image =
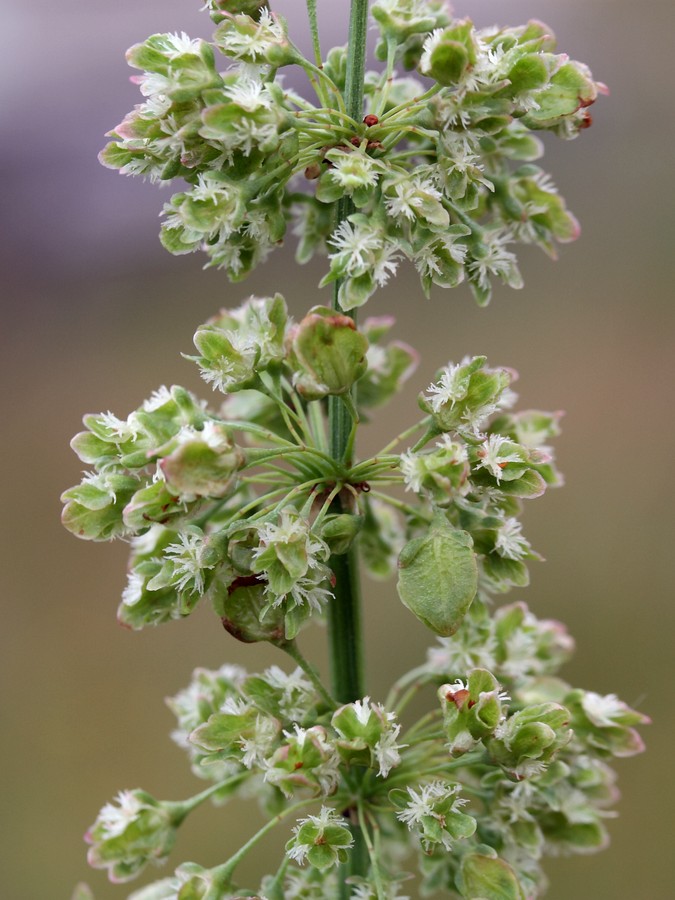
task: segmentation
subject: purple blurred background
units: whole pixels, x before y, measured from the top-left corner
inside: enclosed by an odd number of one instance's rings
[[[4,3],[5,47],[0,60],[3,312],[0,363],[3,369],[3,644],[3,831],[0,894],[8,900],[67,899],[79,878],[88,880],[100,900],[126,896],[128,891],[108,885],[102,873],[87,871],[81,834],[119,788],[141,786],[163,798],[181,798],[200,788],[168,734],[173,720],[162,699],[185,685],[194,666],[238,662],[253,670],[280,661],[272,649],[253,650],[231,641],[207,608],[185,622],[138,634],[125,633],[115,625],[115,610],[125,577],[125,546],[80,544],[59,527],[59,493],[79,479],[80,464],[67,446],[84,413],[110,409],[123,416],[160,384],[177,382],[201,391],[194,367],[178,355],[190,350],[193,328],[222,306],[281,288],[295,314],[328,297],[316,289],[322,267],[293,268],[291,245],[243,285],[231,286],[221,273],[201,271],[201,257],[172,258],[159,246],[157,215],[168,192],[100,168],[95,157],[109,131],[138,100],[123,51],[152,32],[179,30],[208,38],[211,24],[197,0],[31,3]],[[522,404],[567,411],[558,451],[568,485],[527,509],[524,530],[548,561],[534,570],[531,587],[509,596],[526,600],[539,615],[561,618],[577,639],[577,655],[564,674],[572,682],[603,693],[615,692],[653,717],[646,755],[618,765],[623,796],[618,820],[609,824],[614,844],[604,855],[551,862],[552,900],[668,900],[673,896],[672,841],[673,650],[672,401],[674,378],[675,103],[672,92],[674,10],[667,0],[640,7],[625,0],[551,0],[547,2],[458,0],[454,9],[481,24],[516,24],[536,16],[553,26],[563,50],[586,62],[613,92],[594,107],[594,126],[572,145],[548,140],[545,164],[584,227],[581,241],[564,248],[557,264],[532,251],[521,254],[525,291],[498,290],[490,310],[477,310],[464,287],[425,300],[408,271],[372,301],[371,315],[396,309],[399,336],[424,349],[423,370],[396,405],[377,422],[378,433],[414,419],[416,392],[442,363],[472,352],[520,370]],[[429,639],[394,598],[392,585],[367,584],[365,590],[370,647],[369,692],[379,699],[392,679],[422,658]],[[258,812],[236,803],[230,808],[202,811],[188,823],[171,860],[215,864],[257,826]],[[318,0],[325,46],[344,41],[348,0]],[[307,45],[302,0],[277,0],[274,7],[291,19],[294,38]],[[314,631],[306,642],[322,666],[323,635]]]

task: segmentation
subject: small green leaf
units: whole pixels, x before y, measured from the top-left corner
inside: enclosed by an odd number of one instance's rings
[[[506,862],[499,858],[473,854],[464,857],[461,868],[461,873],[459,877],[461,894],[468,900],[521,900],[526,900],[525,895],[513,870]]]
[[[477,568],[472,539],[467,532],[454,528],[439,516],[424,537],[412,539],[401,551],[398,564],[399,568],[398,591],[402,602],[428,627],[437,634],[447,636],[454,634],[466,614],[477,592]]]

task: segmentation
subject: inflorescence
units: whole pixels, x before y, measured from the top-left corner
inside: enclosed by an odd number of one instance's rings
[[[165,206],[161,240],[173,254],[202,250],[235,281],[245,277],[293,228],[300,262],[327,251],[339,308],[317,306],[294,322],[281,295],[250,299],[197,328],[192,357],[218,402],[209,404],[182,387],[161,388],[124,419],[109,412],[86,416],[72,448],[91,471],[63,495],[65,527],[83,539],[129,541],[132,556],[117,619],[132,630],[181,619],[207,600],[231,636],[248,643],[267,641],[287,653],[297,666],[289,675],[276,665],[254,675],[237,666],[195,670],[191,684],[168,701],[178,723],[173,735],[206,788],[188,801],[160,801],[141,790],[124,791],[103,808],[87,835],[90,863],[124,883],[169,855],[184,818],[205,801],[255,795],[269,819],[260,831],[222,864],[209,869],[191,862],[132,894],[133,900],[282,900],[286,898],[406,900],[407,879],[415,879],[423,895],[512,900],[541,897],[547,886],[541,863],[547,855],[598,850],[608,842],[605,822],[618,795],[610,760],[643,750],[635,727],[649,720],[613,696],[575,689],[557,674],[574,648],[563,624],[537,618],[522,601],[496,606],[495,597],[528,584],[528,565],[540,558],[522,531],[522,504],[561,484],[551,443],[559,432],[560,413],[516,409],[515,372],[477,356],[446,364],[419,397],[420,418],[365,460],[355,456],[356,427],[396,395],[416,369],[417,352],[390,337],[391,317],[353,318],[344,312],[360,306],[409,258],[425,289],[468,281],[479,302],[488,302],[494,276],[515,288],[522,284],[511,245],[534,242],[550,253],[579,230],[548,176],[533,163],[543,152],[536,130],[571,138],[591,123],[587,109],[600,90],[585,66],[556,53],[552,31],[537,21],[520,28],[476,29],[470,21],[454,19],[442,0],[376,0],[371,7],[383,70],[366,74],[364,118],[356,120],[345,109],[346,48],[310,62],[290,41],[286,23],[261,0],[207,0],[216,28],[212,44],[183,35],[156,34],[127,53],[145,99],[113,132],[101,161],[125,173],[187,183]],[[373,578],[396,577],[399,600],[438,637],[425,662],[397,680],[383,703],[366,696],[338,703],[298,648],[297,635],[336,601],[335,559],[355,552]],[[286,850],[274,871],[251,890],[234,879],[237,865],[264,835],[286,822]],[[313,104],[282,84],[279,71],[292,64],[304,70],[317,98]],[[341,457],[332,452],[329,413],[338,404],[352,427]],[[421,717],[409,712],[423,687],[436,694]],[[358,874],[343,877],[352,853],[366,858]]]

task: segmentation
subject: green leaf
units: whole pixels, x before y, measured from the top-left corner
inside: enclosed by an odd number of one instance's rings
[[[425,536],[413,539],[401,551],[398,564],[399,569],[398,592],[403,603],[428,627],[438,635],[447,636],[454,634],[466,614],[477,592],[477,567],[472,538],[467,532],[452,527],[440,516],[430,528]]]
[[[505,861],[499,858],[473,854],[464,857],[459,878],[461,895],[469,900],[527,900],[513,869]]]

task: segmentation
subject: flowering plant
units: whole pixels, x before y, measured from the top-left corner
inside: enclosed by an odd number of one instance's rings
[[[604,821],[617,794],[609,761],[643,749],[635,727],[649,720],[616,698],[573,688],[557,675],[574,646],[562,624],[537,618],[522,601],[494,608],[494,596],[528,584],[528,564],[538,558],[519,521],[523,503],[562,483],[550,442],[558,433],[560,414],[516,409],[515,373],[477,356],[444,365],[419,399],[420,419],[365,459],[357,457],[358,428],[414,374],[418,353],[389,336],[394,320],[382,314],[357,321],[357,313],[407,260],[416,268],[423,292],[467,282],[480,305],[489,302],[494,279],[522,287],[514,246],[532,242],[554,256],[556,243],[576,238],[579,226],[537,161],[544,152],[537,131],[572,138],[591,123],[588,108],[604,89],[584,65],[558,53],[551,29],[534,20],[521,27],[479,29],[435,0],[352,0],[349,43],[322,55],[314,0],[306,0],[315,57],[308,60],[291,41],[287,23],[262,0],[207,0],[216,28],[212,43],[174,34],[156,34],[127,51],[144,99],[112,132],[100,160],[123,173],[186,183],[165,205],[161,241],[171,253],[201,252],[239,282],[279,244],[289,228],[296,237],[298,262],[326,253],[333,304],[314,307],[295,322],[281,295],[249,299],[235,309],[222,310],[195,331],[193,360],[219,400],[211,405],[181,387],[161,388],[123,420],[109,412],[88,416],[71,446],[92,471],[63,495],[65,527],[86,540],[124,539],[131,544],[129,576],[118,611],[119,622],[134,630],[186,617],[205,599],[234,638],[248,643],[267,641],[291,657],[297,668],[250,674],[237,666],[195,670],[191,684],[168,702],[179,723],[173,737],[186,750],[194,773],[211,784],[189,801],[158,801],[142,790],[124,791],[102,810],[87,835],[90,864],[125,882],[170,853],[183,819],[204,802],[254,794],[270,817],[262,829],[216,868],[189,863],[131,895],[136,900],[254,898],[402,898],[408,878],[417,878],[421,893],[487,900],[523,900],[544,894],[543,860],[548,854],[600,850],[608,841]],[[437,637],[425,663],[396,680],[384,702],[370,700],[364,685],[360,570],[378,578],[394,577],[400,602]],[[284,857],[251,889],[237,882],[236,867],[264,835],[291,819]],[[331,675],[330,688],[300,650],[297,637],[312,621],[327,620]],[[283,85],[280,70],[299,65],[314,93],[314,102]],[[369,12],[378,31],[377,71],[365,71],[365,33]],[[415,719],[409,711],[421,687],[433,686],[437,701]]]

